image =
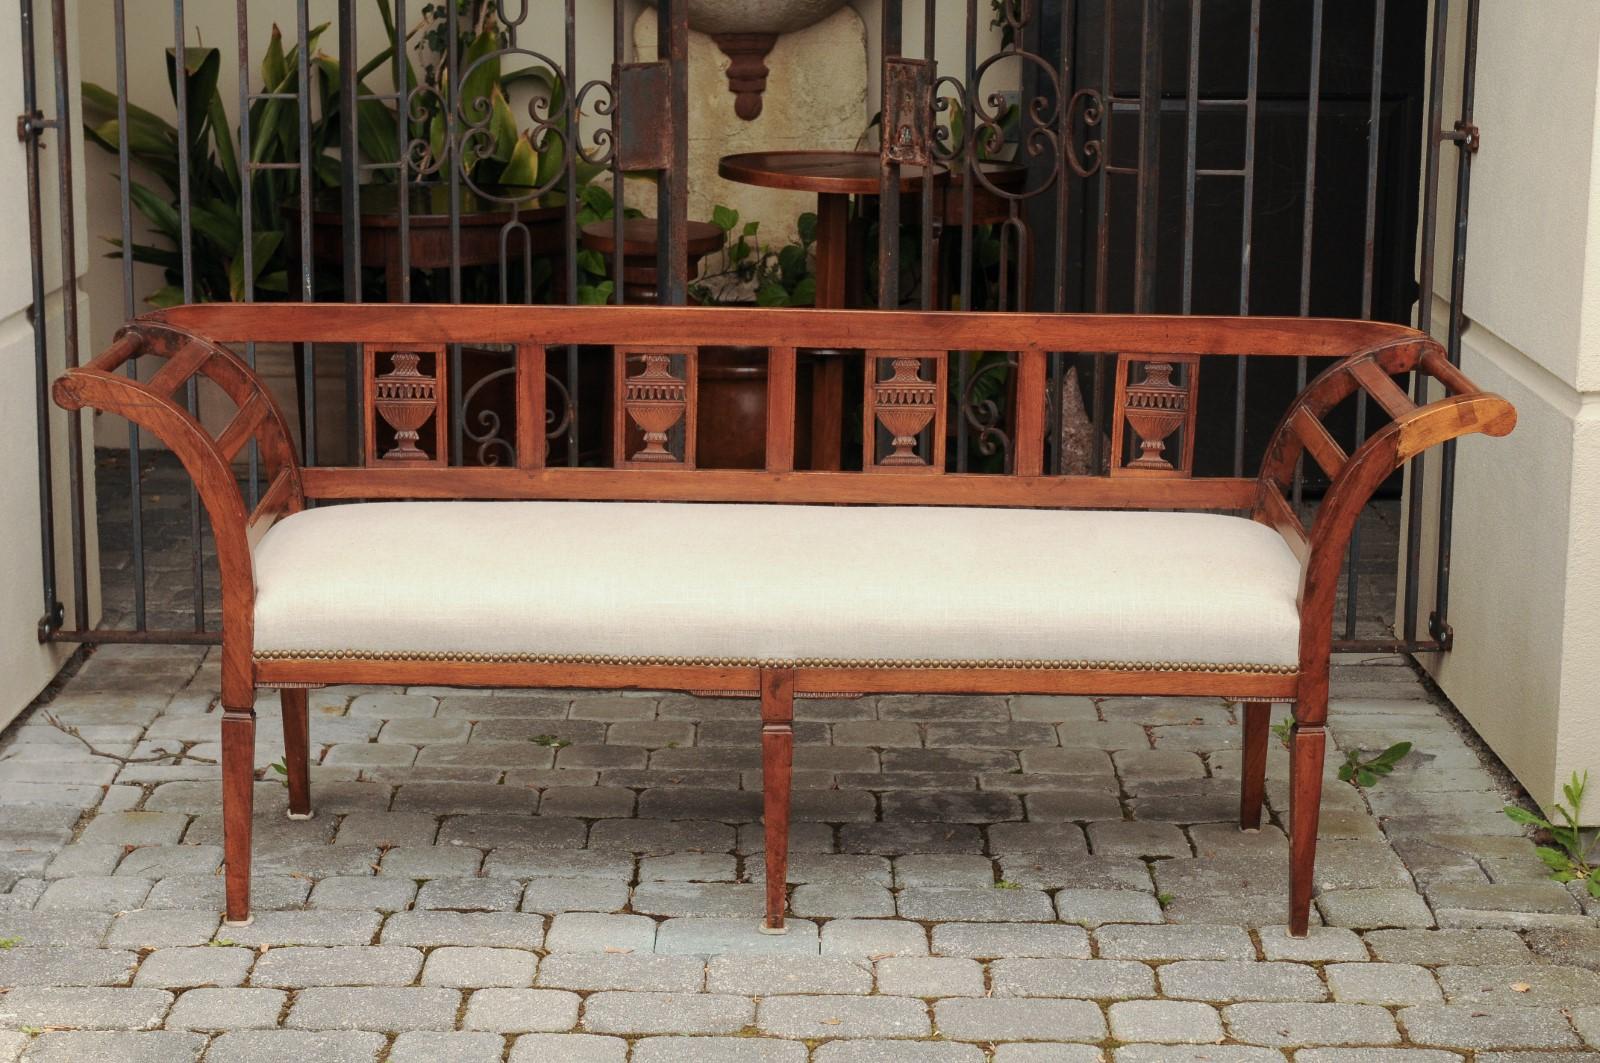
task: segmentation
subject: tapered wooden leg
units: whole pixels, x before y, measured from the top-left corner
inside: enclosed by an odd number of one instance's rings
[[[1246,702],[1244,706],[1243,735],[1243,750],[1241,770],[1240,828],[1245,831],[1258,831],[1261,824],[1269,736],[1270,704],[1261,702]]]
[[[255,716],[253,705],[237,708],[225,706],[221,728],[222,796],[225,872],[225,922],[231,926],[243,926],[251,923],[250,906],[251,835],[253,804]]]
[[[1326,740],[1325,729],[1320,725],[1305,725],[1296,723],[1291,741],[1290,790],[1290,898],[1289,931],[1292,936],[1305,936],[1308,931],[1310,907],[1314,881],[1314,869]]]
[[[308,690],[301,688],[282,688],[280,692],[285,753],[285,765],[288,790],[288,819],[309,820],[314,814],[310,799]]]
[[[762,746],[766,881],[766,915],[761,929],[767,933],[786,933],[785,918],[792,774],[794,674],[790,670],[763,670],[761,678]]]

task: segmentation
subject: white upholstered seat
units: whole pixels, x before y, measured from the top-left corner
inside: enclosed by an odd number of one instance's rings
[[[670,658],[775,662],[1102,662],[1109,666],[1192,665],[1291,668],[1297,663],[1299,563],[1275,531],[1244,518],[1198,513],[644,503],[449,501],[330,505],[287,517],[266,534],[256,548],[256,655],[497,659]]]

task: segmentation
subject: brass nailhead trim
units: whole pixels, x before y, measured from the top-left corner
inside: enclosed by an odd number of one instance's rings
[[[581,654],[463,653],[421,651],[364,651],[360,650],[316,651],[264,650],[253,653],[255,661],[361,661],[520,664],[578,664],[582,665],[756,668],[961,670],[979,669],[1162,672],[1293,675],[1299,670],[1295,665],[1073,660],[1024,660],[811,659],[769,660],[750,658],[715,658]]]

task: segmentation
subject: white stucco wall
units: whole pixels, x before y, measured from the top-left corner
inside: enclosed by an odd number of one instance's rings
[[[1600,93],[1600,9],[1585,0],[1544,3],[1536,19],[1514,5],[1483,5],[1479,42],[1477,112],[1483,147],[1474,161],[1462,362],[1467,374],[1518,406],[1519,428],[1506,440],[1470,439],[1459,448],[1449,620],[1455,631],[1455,649],[1424,661],[1450,697],[1534,796],[1548,809],[1572,771],[1600,770],[1600,484],[1600,197],[1596,100]],[[1437,293],[1448,291],[1451,225],[1444,223],[1436,247]],[[1423,585],[1424,618],[1433,599],[1433,527],[1429,521]],[[1447,82],[1458,92],[1460,24]],[[1439,482],[1436,460],[1423,477],[1430,497]],[[1530,70],[1539,70],[1539,91],[1528,91]],[[1438,303],[1433,322],[1442,330],[1447,312]],[[1600,821],[1600,801],[1594,801],[1585,818]],[[1442,218],[1450,218],[1450,196],[1445,196]],[[1447,174],[1456,149],[1445,148]]]
[[[0,257],[0,456],[0,544],[0,657],[0,726],[10,722],[54,676],[71,647],[39,644],[36,629],[45,609],[41,593],[38,450],[36,441],[34,331],[28,315],[31,291],[25,188],[25,148],[16,138],[0,138],[0,181],[12,208],[0,214],[0,242],[11,252]],[[59,215],[54,202],[56,133],[50,132],[41,158],[46,189],[44,227],[48,269],[46,322],[51,339],[52,373],[61,369],[61,284]],[[70,623],[72,610],[67,511],[65,416],[53,419],[52,455],[57,472],[55,545],[59,556],[58,579]],[[5,56],[10,76],[0,78],[0,114],[13,115],[23,113],[22,83],[16,63],[21,44],[17,18],[0,19],[0,56]],[[48,17],[40,17],[37,27],[41,100],[53,101]],[[98,607],[92,513],[89,520],[91,618]],[[81,232],[76,255],[81,269],[85,253]],[[73,130],[74,150],[81,151],[81,137]]]

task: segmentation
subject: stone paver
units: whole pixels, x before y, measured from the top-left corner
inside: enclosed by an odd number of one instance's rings
[[[753,701],[674,694],[343,687],[313,693],[315,820],[288,822],[283,785],[270,773],[258,786],[254,925],[224,927],[216,766],[93,763],[33,712],[0,753],[0,1060],[79,1061],[594,1063],[1289,1063],[1595,1063],[1600,1057],[1600,913],[1545,877],[1529,840],[1506,828],[1495,779],[1403,667],[1336,661],[1330,730],[1338,747],[1411,739],[1418,759],[1365,791],[1328,783],[1311,936],[1286,936],[1285,757],[1269,748],[1269,824],[1257,835],[1236,831],[1240,709],[1218,699],[868,696],[800,702],[788,934],[760,934],[763,872],[758,708]],[[215,653],[200,648],[104,647],[55,696],[55,710],[101,748],[124,755],[187,742],[198,757],[216,757]],[[270,693],[261,699],[263,766],[280,753]]]
[[[639,1034],[690,1033],[711,1034],[736,1032],[751,1022],[755,1013],[754,1003],[747,997],[723,994],[631,993],[605,991],[596,993],[585,999],[582,1024],[586,1030],[598,1033],[634,1035]]]
[[[927,1037],[931,1032],[927,1006],[923,1001],[904,997],[880,996],[792,996],[764,999],[758,1009],[757,1024],[763,1031],[777,1037],[797,1039],[840,1037],[872,1038]]]
[[[315,987],[299,992],[287,1019],[288,1027],[306,1029],[375,1029],[381,1032],[394,1032],[410,1030],[440,1030],[454,1028],[462,994],[453,989],[419,988]]]
[[[549,1032],[568,1030],[576,1025],[580,1004],[577,994],[560,990],[489,988],[476,991],[470,995],[466,1011],[461,1021],[462,1028],[507,1033]]]
[[[1281,1047],[1293,1047],[1309,1045],[1381,1045],[1398,1043],[1400,1039],[1393,1018],[1388,1011],[1375,1006],[1351,1004],[1307,1004],[1241,1003],[1225,1007],[1224,1014],[1229,1031],[1235,1037],[1246,1042]]]
[[[947,1036],[959,1040],[986,1042],[1002,1040],[1039,1039],[1070,1041],[1098,1041],[1106,1035],[1106,1023],[1098,1007],[1088,1001],[986,998],[982,999],[951,999],[938,1002],[934,1008],[940,1030]]]
[[[287,992],[271,989],[227,988],[195,988],[183,993],[177,1000],[166,1019],[167,1028],[212,1031],[256,1028],[275,1029],[287,999]]]
[[[1215,1008],[1201,1003],[1163,1000],[1133,1000],[1113,1003],[1108,1010],[1111,1035],[1115,1040],[1126,1042],[1160,1042],[1208,1044],[1223,1040],[1223,1026]]]

